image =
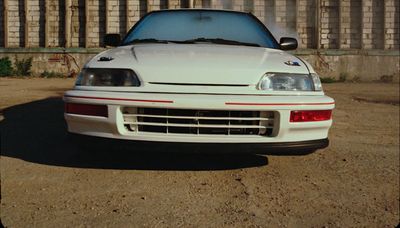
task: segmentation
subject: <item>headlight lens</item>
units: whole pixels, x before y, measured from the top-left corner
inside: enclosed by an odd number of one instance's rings
[[[266,73],[261,79],[256,88],[260,90],[275,91],[313,91],[314,89],[313,84],[313,80],[310,75],[306,74],[297,74],[277,73]]]
[[[315,92],[316,91],[322,91],[322,84],[320,78],[316,73],[312,73],[311,75],[314,85]]]
[[[113,69],[87,68],[82,70],[77,79],[76,84],[78,86],[129,86],[136,87],[140,86],[140,82],[136,74],[132,70],[128,69]]]

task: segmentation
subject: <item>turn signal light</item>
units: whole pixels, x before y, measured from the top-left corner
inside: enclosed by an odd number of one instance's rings
[[[315,110],[313,111],[291,111],[290,120],[290,122],[304,122],[323,121],[330,120],[332,115],[332,110]]]
[[[69,103],[65,103],[65,111],[66,113],[83,115],[96,116],[108,117],[108,109],[106,105],[99,105],[85,104]]]

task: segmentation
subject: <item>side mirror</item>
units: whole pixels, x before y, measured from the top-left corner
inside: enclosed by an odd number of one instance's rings
[[[121,38],[120,34],[106,34],[104,38],[104,45],[106,46],[110,46],[114,47],[119,46],[121,42]]]
[[[293,50],[297,49],[298,45],[298,43],[296,39],[295,38],[283,37],[280,40],[280,46],[282,50]]]

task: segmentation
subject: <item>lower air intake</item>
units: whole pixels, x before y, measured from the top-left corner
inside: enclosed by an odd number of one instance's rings
[[[166,134],[180,134],[203,135],[254,135],[271,136],[273,132],[275,112],[271,111],[243,111],[209,110],[179,109],[145,108],[128,107],[122,108],[125,128],[130,132],[148,132]]]

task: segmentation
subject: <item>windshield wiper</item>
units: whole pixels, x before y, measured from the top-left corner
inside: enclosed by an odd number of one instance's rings
[[[127,42],[122,45],[128,45],[142,43],[163,43],[165,44],[170,42],[172,41],[164,40],[160,40],[152,38],[148,38],[144,39],[135,39]]]
[[[192,43],[205,42],[217,44],[234,45],[252,46],[256,47],[260,47],[260,45],[259,44],[243,42],[233,40],[229,40],[220,38],[195,38],[197,39],[193,39],[182,41],[179,42],[182,43]]]
[[[147,38],[145,39],[135,39],[127,42],[122,45],[127,45],[143,43],[161,43],[165,44],[169,43],[188,44],[200,43],[202,42],[218,44],[231,45],[238,45],[249,46],[260,47],[260,44],[242,42],[233,40],[229,40],[220,38],[199,38],[181,41],[169,40],[161,40],[153,38]]]

